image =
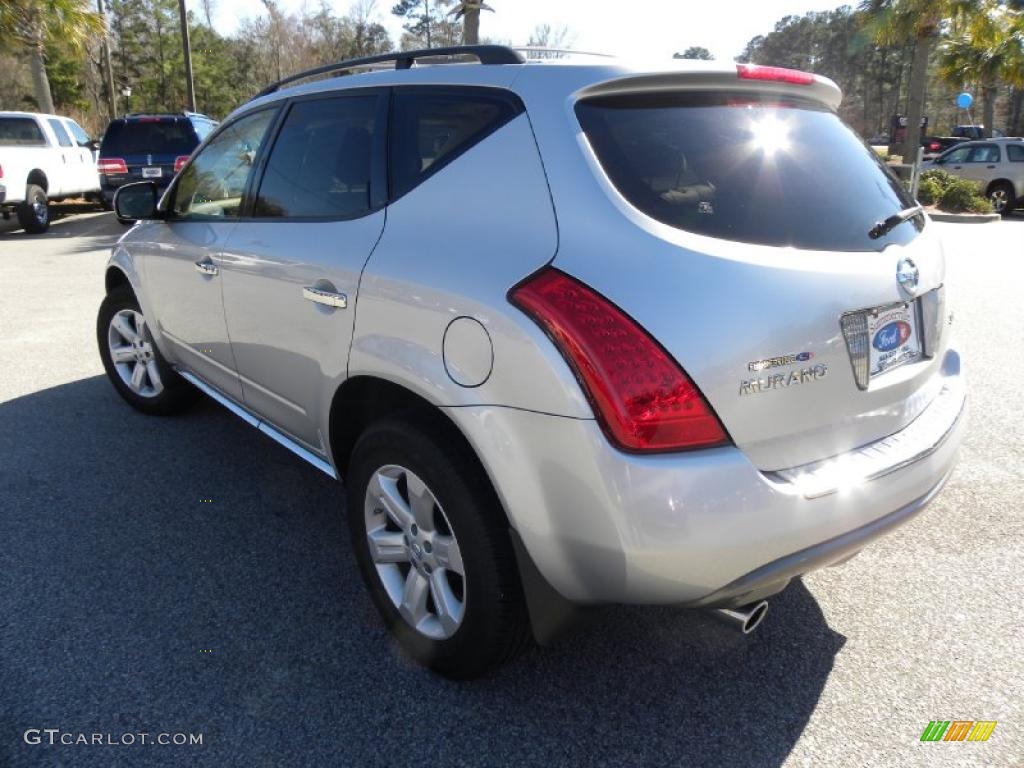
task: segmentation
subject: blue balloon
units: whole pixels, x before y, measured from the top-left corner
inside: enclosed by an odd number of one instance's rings
[[[973,97],[970,93],[964,92],[958,95],[956,101],[958,107],[966,110],[973,104]]]

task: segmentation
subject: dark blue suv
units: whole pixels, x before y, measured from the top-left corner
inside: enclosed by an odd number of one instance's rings
[[[101,143],[98,162],[103,203],[107,207],[111,206],[115,191],[124,184],[144,180],[154,181],[162,192],[195,149],[218,124],[214,120],[198,113],[186,112],[177,114],[133,114],[112,120],[108,126]]]

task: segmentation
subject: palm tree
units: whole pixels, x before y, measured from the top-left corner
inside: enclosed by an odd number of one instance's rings
[[[916,157],[919,144],[919,127],[923,114],[927,83],[927,73],[930,56],[941,36],[954,21],[971,16],[984,0],[862,0],[860,10],[865,13],[868,30],[878,45],[897,45],[912,39],[915,43],[909,81],[906,136],[901,152],[906,162],[911,162]]]
[[[990,138],[993,128],[996,96],[1000,82],[1006,82],[1018,87],[1024,84],[1024,22],[1019,12],[1008,11],[1004,6],[991,1],[940,45],[939,76],[955,87],[965,87],[978,83],[982,95],[984,135]]]
[[[4,0],[0,5],[0,38],[7,46],[26,53],[29,59],[35,99],[39,110],[46,113],[54,113],[54,106],[46,68],[44,51],[47,41],[57,42],[64,48],[76,52],[84,50],[88,42],[105,33],[104,20],[99,14],[90,10],[89,0]]]

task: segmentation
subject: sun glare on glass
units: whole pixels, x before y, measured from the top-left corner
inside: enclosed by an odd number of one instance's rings
[[[768,158],[779,152],[785,152],[790,148],[789,127],[786,122],[774,116],[769,115],[751,122],[750,130],[752,135],[751,144],[753,149],[762,151]]]

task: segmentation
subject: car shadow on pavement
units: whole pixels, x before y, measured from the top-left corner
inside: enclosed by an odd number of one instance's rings
[[[93,247],[111,246],[128,228],[118,223],[113,213],[97,211],[96,206],[91,204],[72,205],[64,204],[51,207],[52,224],[46,233],[30,234],[21,229],[16,218],[6,221],[0,220],[0,241],[25,242],[86,237],[92,239],[106,241]]]
[[[489,678],[470,683],[449,683],[404,660],[385,633],[359,580],[343,519],[343,492],[334,482],[207,400],[180,418],[152,418],[135,413],[97,376],[0,403],[0,574],[0,764],[281,766],[348,765],[645,765],[774,766],[783,763],[812,714],[845,638],[830,629],[813,597],[800,582],[775,599],[763,627],[746,638],[696,612],[661,607],[605,608],[592,625],[551,648],[535,649]],[[202,733],[203,745],[154,747],[27,745],[22,736],[28,728],[56,728],[73,733]]]

